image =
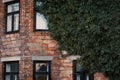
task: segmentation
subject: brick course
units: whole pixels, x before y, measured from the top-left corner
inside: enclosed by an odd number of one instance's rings
[[[72,66],[72,60],[68,58],[62,59],[59,50],[58,52],[58,47],[59,47],[58,43],[50,37],[50,33],[46,31],[44,32],[36,31],[35,33],[34,28],[34,0],[20,0],[20,29],[19,33],[10,34],[6,34],[5,31],[5,5],[2,0],[0,0],[0,58],[7,57],[20,56],[22,57],[20,61],[19,62],[19,80],[33,80],[33,65],[32,56],[53,56],[53,60],[50,62],[52,62],[51,67],[51,74],[52,80],[73,80],[73,78],[72,73],[73,75]],[[0,80],[3,80],[3,66],[1,61],[0,64]],[[104,79],[96,79],[96,75],[95,77],[95,80],[106,80]]]

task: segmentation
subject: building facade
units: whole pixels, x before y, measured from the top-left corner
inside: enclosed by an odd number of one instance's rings
[[[61,53],[58,49],[58,42],[53,39],[50,36],[49,30],[47,26],[47,22],[42,14],[35,12],[34,8],[35,0],[0,0],[0,80],[106,80],[104,76],[101,73],[97,73],[93,75],[88,75],[80,71],[80,65],[77,64],[76,59],[80,57],[76,56],[71,56],[64,58],[61,57]]]

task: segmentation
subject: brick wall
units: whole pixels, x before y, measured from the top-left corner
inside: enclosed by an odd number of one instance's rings
[[[69,62],[63,62],[65,63],[61,65],[62,61],[65,61],[60,59],[60,52],[57,50],[58,46],[57,42],[50,37],[50,33],[46,31],[47,32],[34,32],[33,28],[34,22],[34,17],[33,0],[20,0],[20,31],[19,33],[9,34],[5,34],[5,16],[4,11],[5,13],[5,8],[4,3],[0,0],[0,58],[8,57],[12,57],[21,56],[21,60],[19,62],[19,80],[32,80],[33,78],[33,65],[32,56],[53,56],[52,65],[51,63],[52,69],[51,67],[52,71],[51,76],[52,76],[52,80],[72,80],[69,78],[73,78],[71,77],[72,73],[72,66],[66,66],[64,65],[72,64],[72,61],[70,60],[67,61]],[[2,66],[3,68],[2,62],[0,62],[0,80],[3,80],[2,71],[3,71]],[[64,72],[67,71],[65,75],[66,75],[65,77],[62,73]],[[68,67],[70,67],[71,70],[69,71]]]
[[[69,58],[64,58],[66,59],[61,58],[60,53],[58,50],[58,43],[50,37],[50,33],[46,31],[47,32],[39,32],[41,31],[35,32],[34,29],[34,5],[33,1],[35,0],[20,0],[20,32],[18,33],[10,34],[6,34],[5,31],[5,5],[2,0],[0,0],[0,58],[8,57],[12,57],[21,56],[21,58],[19,61],[19,80],[33,80],[33,63],[32,56],[53,56],[53,59],[51,60],[52,64],[51,62],[52,69],[51,67],[52,73],[51,71],[52,80],[73,80],[72,73],[72,60]],[[3,66],[1,60],[0,63],[0,80],[3,80]],[[96,75],[95,77],[95,80],[105,80],[103,79],[96,79]]]
[[[110,80],[108,78],[103,75],[103,73],[97,72],[99,73],[95,73],[94,76],[94,80]]]

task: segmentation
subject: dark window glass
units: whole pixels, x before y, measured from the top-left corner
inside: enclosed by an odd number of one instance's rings
[[[94,80],[93,75],[94,74],[88,74],[84,72],[80,64],[78,63],[76,62],[78,61],[73,61],[73,80]]]
[[[35,9],[35,30],[45,31],[48,30],[48,23],[44,15],[39,12]],[[37,0],[35,0],[35,8],[41,7],[43,4],[44,3]]]
[[[49,76],[47,75],[41,74],[37,75],[39,74],[35,75],[35,80],[49,80]]]
[[[11,33],[20,31],[19,30],[19,2],[8,2],[10,3],[6,3],[6,11],[7,9],[6,14],[6,33]]]
[[[42,62],[37,62],[39,61],[36,62],[35,60],[34,65],[34,80],[50,80],[50,62],[46,61]]]
[[[18,80],[18,73],[19,69],[18,62],[6,62],[8,63],[4,63],[5,69],[5,73],[4,80]]]

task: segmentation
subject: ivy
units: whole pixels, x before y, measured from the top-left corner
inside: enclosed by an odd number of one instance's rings
[[[36,1],[41,2],[41,5],[35,6],[35,9],[39,12],[45,15],[45,16],[49,23],[48,25],[50,29],[51,35],[55,40],[57,40],[60,45],[60,50],[66,50],[69,54],[70,55],[80,55],[81,57],[81,59],[79,60],[83,67],[90,72],[101,72],[105,73],[105,75],[109,77],[110,80],[119,80],[120,78],[120,30],[120,1],[118,0],[38,0]]]

